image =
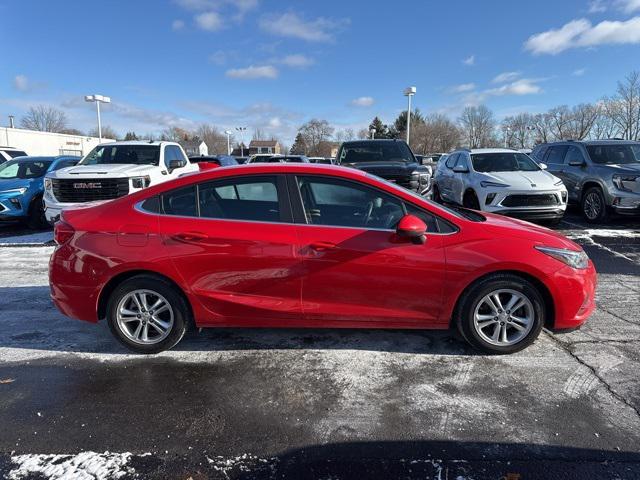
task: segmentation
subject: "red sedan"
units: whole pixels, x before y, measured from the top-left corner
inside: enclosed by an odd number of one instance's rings
[[[532,344],[544,326],[560,329],[579,327],[594,310],[596,271],[581,247],[551,230],[501,216],[440,206],[386,181],[357,170],[331,166],[300,164],[260,164],[251,166],[221,168],[176,179],[106,203],[65,211],[55,228],[56,249],[50,260],[51,295],[58,308],[68,316],[91,322],[106,318],[115,337],[136,352],[153,353],[173,347],[189,327],[296,327],[438,329],[456,328],[472,346],[489,353],[511,353]]]

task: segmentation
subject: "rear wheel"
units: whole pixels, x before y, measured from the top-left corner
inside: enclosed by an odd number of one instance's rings
[[[517,352],[532,344],[539,335],[545,320],[545,306],[542,296],[536,287],[524,278],[510,274],[496,274],[480,281],[473,285],[463,294],[455,314],[457,326],[463,337],[474,347],[487,353],[498,354],[505,354]]]
[[[116,338],[124,345],[135,352],[149,354],[156,353],[169,349],[178,343],[185,333],[189,311],[185,301],[181,294],[174,286],[162,278],[149,275],[139,275],[125,281],[114,290],[109,299],[107,307],[107,318],[110,329]]]
[[[583,194],[581,205],[582,214],[587,221],[591,223],[604,223],[608,218],[608,213],[605,198],[602,190],[598,187],[591,187]]]
[[[478,199],[474,191],[468,190],[470,191],[465,192],[463,199],[463,207],[475,210],[480,210],[480,205]]]

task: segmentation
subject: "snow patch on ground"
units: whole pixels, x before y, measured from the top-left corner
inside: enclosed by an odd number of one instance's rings
[[[127,465],[131,457],[131,453],[110,453],[82,452],[76,455],[34,454],[19,455],[11,457],[11,461],[18,466],[9,472],[8,480],[19,480],[34,475],[50,480],[104,480],[117,479],[127,474],[136,473]]]
[[[53,231],[47,231],[24,235],[19,235],[0,238],[0,246],[41,246],[51,242],[53,242]]]

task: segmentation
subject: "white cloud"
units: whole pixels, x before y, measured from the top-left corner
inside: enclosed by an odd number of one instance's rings
[[[640,10],[640,0],[618,0],[618,5],[621,10],[625,13],[629,14],[634,12]]]
[[[204,30],[209,31],[216,31],[220,30],[223,26],[222,19],[218,13],[213,11],[208,12],[204,12],[199,14],[194,17],[196,23],[198,27]]]
[[[291,67],[298,68],[302,68],[310,66],[315,63],[313,59],[302,54],[294,54],[292,55],[288,55],[279,60],[279,63]]]
[[[13,82],[14,86],[15,89],[22,92],[26,92],[30,90],[31,88],[30,82],[28,78],[24,75],[16,75],[14,78]]]
[[[572,48],[579,48],[594,47],[600,45],[623,44],[635,44],[640,43],[640,17],[634,17],[626,21],[603,21],[595,25],[586,19],[574,20],[555,30],[551,30],[533,35],[525,43],[525,49],[530,51],[534,54],[548,54],[555,55]]]
[[[581,68],[573,71],[572,74],[574,76],[582,76],[586,73],[586,69],[585,68]]]
[[[183,29],[185,26],[185,22],[182,20],[177,19],[172,22],[172,30],[177,31]]]
[[[492,80],[492,83],[500,84],[501,83],[511,82],[515,80],[519,77],[520,77],[521,73],[516,71],[512,71],[510,72],[505,72],[498,75]]]
[[[463,93],[473,91],[476,87],[477,86],[473,83],[464,83],[466,84],[461,84],[450,87],[447,90],[447,92],[452,93]]]
[[[602,13],[606,11],[607,11],[607,6],[604,1],[605,0],[591,0],[593,1],[589,2],[588,13],[593,14],[598,13]]]
[[[243,79],[257,79],[261,78],[274,79],[278,77],[278,72],[277,68],[271,65],[257,66],[251,66],[244,68],[230,69],[226,71],[226,76],[230,78]]]
[[[521,95],[537,94],[543,92],[540,86],[536,84],[536,80],[530,79],[520,79],[497,88],[487,90],[485,93],[489,95],[497,96],[512,95],[520,96]]]
[[[375,101],[373,97],[367,96],[363,96],[355,99],[350,102],[352,106],[363,107],[369,107],[373,105]]]
[[[470,56],[464,59],[463,59],[462,63],[467,66],[471,66],[475,65],[475,60],[476,62],[475,55],[470,55]]]
[[[260,28],[266,32],[278,36],[296,38],[312,42],[330,42],[334,40],[335,33],[350,23],[349,19],[332,19],[321,17],[311,20],[306,20],[292,12],[282,14],[266,15],[261,18],[259,22]]]
[[[279,117],[274,117],[269,120],[268,124],[270,128],[279,128],[282,126],[282,122]]]

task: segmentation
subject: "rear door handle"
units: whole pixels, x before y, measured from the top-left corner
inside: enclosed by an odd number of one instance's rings
[[[319,242],[314,242],[309,245],[310,248],[317,251],[324,251],[333,249],[338,248],[336,244],[332,242],[322,241],[317,241]]]
[[[181,233],[174,234],[172,238],[183,241],[200,241],[208,239],[210,237],[206,234],[201,232],[179,232]]]

